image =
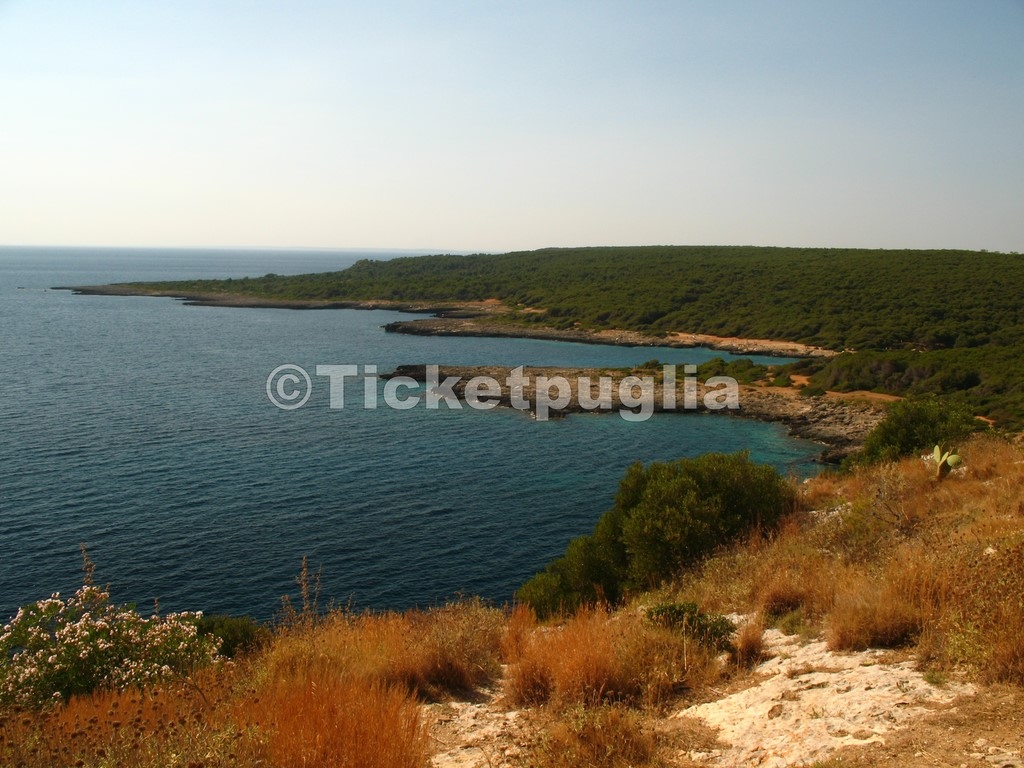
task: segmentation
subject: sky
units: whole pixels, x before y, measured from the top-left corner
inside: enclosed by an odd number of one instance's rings
[[[188,247],[409,248],[436,251],[504,251],[552,246],[692,244],[1024,250],[1024,0],[739,0],[438,2],[279,0],[0,0],[0,244]]]

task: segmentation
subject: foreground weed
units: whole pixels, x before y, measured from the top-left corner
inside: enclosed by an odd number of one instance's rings
[[[641,716],[630,710],[619,707],[603,706],[596,708],[575,707],[562,713],[546,730],[534,755],[534,764],[541,768],[577,768],[584,766],[595,768],[653,768],[664,765],[658,754],[658,743],[654,734],[644,726]]]

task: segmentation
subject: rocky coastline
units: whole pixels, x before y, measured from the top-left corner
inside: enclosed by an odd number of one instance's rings
[[[457,314],[463,310],[460,304],[440,304],[436,303],[360,300],[275,299],[268,297],[258,297],[241,294],[211,293],[188,291],[159,290],[128,283],[90,286],[55,286],[51,290],[67,290],[76,295],[119,296],[139,296],[176,299],[189,306],[198,306],[308,310],[347,309],[374,310],[379,309],[420,314],[451,312]]]
[[[504,320],[510,310],[498,301],[443,303],[439,302],[280,300],[235,294],[165,291],[128,283],[108,285],[59,287],[54,290],[68,290],[80,295],[147,296],[173,298],[194,306],[295,309],[377,309],[433,315],[427,318],[387,323],[385,332],[425,336],[453,336],[540,339],[595,344],[642,347],[707,348],[735,355],[760,355],[784,357],[832,357],[837,352],[794,342],[760,339],[728,338],[689,333],[658,335],[622,330],[559,329],[547,326],[514,323]],[[824,397],[798,397],[795,389],[761,386],[742,386],[738,409],[725,409],[731,415],[784,424],[791,435],[824,444],[820,461],[834,464],[859,449],[867,433],[885,414],[878,403],[845,398],[832,392]],[[527,375],[561,376],[568,378],[610,376],[617,382],[628,374],[616,369],[530,368]],[[497,368],[443,368],[442,376],[458,376],[461,383],[453,388],[457,396],[463,399],[466,381],[476,376],[490,376],[504,383],[509,369]],[[402,366],[393,373],[423,380],[425,366]],[[554,418],[584,410],[574,398],[567,406],[550,409]],[[511,408],[508,387],[504,387],[498,403]],[[704,388],[699,388],[697,412],[709,411],[703,404]],[[658,389],[654,411],[664,411],[662,395]],[[536,394],[528,387],[525,396],[536,410]],[[612,411],[623,409],[616,396]],[[683,402],[683,392],[679,389],[678,404]],[[672,410],[689,412],[681,407]]]
[[[834,396],[800,397],[793,388],[746,385],[739,385],[738,408],[707,407],[704,396],[716,389],[694,381],[694,407],[686,407],[684,377],[677,379],[674,404],[667,408],[663,379],[653,374],[652,412],[709,413],[720,411],[733,416],[783,424],[791,436],[807,439],[824,445],[817,461],[834,465],[860,448],[866,435],[885,416],[881,404]],[[466,401],[468,383],[475,378],[493,379],[501,389],[488,398],[499,406],[528,410],[535,415],[538,407],[537,379],[544,376],[550,381],[558,377],[574,383],[584,378],[590,381],[590,398],[599,396],[598,382],[602,376],[612,380],[610,407],[596,412],[614,413],[624,410],[639,412],[637,405],[623,404],[619,396],[619,383],[628,376],[652,375],[651,371],[632,372],[615,369],[540,367],[522,367],[521,374],[524,384],[517,393],[509,383],[514,370],[506,367],[470,367],[438,366],[435,376],[438,380],[457,379],[449,388],[460,401]],[[578,391],[574,388],[567,404],[545,404],[548,418],[558,418],[577,413],[594,412],[580,405]],[[407,377],[418,382],[428,382],[428,367],[424,365],[402,365],[381,378]]]
[[[463,336],[536,339],[625,346],[652,346],[682,348],[702,347],[738,355],[754,354],[781,357],[832,357],[839,353],[832,350],[791,342],[773,340],[718,337],[705,334],[677,333],[664,336],[624,330],[593,330],[582,328],[559,329],[546,326],[537,326],[502,322],[481,314],[472,314],[464,311],[441,311],[431,318],[392,322],[383,326],[386,332],[428,336]]]
[[[767,339],[750,339],[681,332],[660,335],[624,330],[595,330],[580,328],[561,329],[548,326],[510,322],[502,319],[510,316],[511,310],[498,300],[451,302],[419,302],[384,300],[356,300],[278,299],[237,294],[165,290],[129,283],[90,286],[60,286],[53,290],[68,290],[78,295],[139,296],[174,298],[188,305],[246,308],[270,308],[303,310],[338,309],[387,310],[415,314],[429,314],[433,317],[388,323],[384,326],[385,332],[427,336],[458,336],[537,339],[623,346],[655,346],[681,348],[702,347],[739,355],[753,354],[782,357],[832,357],[839,353],[833,350],[792,342]]]

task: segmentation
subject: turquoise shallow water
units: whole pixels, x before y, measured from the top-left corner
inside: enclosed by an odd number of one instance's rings
[[[76,296],[49,286],[131,280],[305,272],[344,268],[362,254],[317,252],[135,251],[0,248],[0,618],[11,615],[18,605],[79,584],[79,542],[84,542],[98,567],[97,580],[111,583],[115,598],[147,605],[157,596],[164,610],[199,609],[269,617],[293,587],[303,554],[323,570],[323,595],[364,607],[397,608],[435,603],[461,591],[505,602],[520,583],[562,550],[569,538],[588,531],[610,505],[622,472],[631,462],[743,449],[785,471],[812,474],[818,446],[787,437],[781,427],[718,415],[662,415],[634,425],[614,415],[584,415],[540,423],[512,410],[329,410],[326,380],[317,379],[306,407],[280,411],[266,398],[265,378],[277,365],[374,364],[383,372],[403,362],[466,365],[632,365],[655,357],[671,363],[700,362],[712,355],[704,350],[613,347],[528,340],[411,337],[384,333],[380,326],[405,315],[375,311],[300,311],[190,307],[169,299]]]

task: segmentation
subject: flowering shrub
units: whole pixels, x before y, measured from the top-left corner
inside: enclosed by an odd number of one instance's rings
[[[177,675],[185,674],[216,659],[219,640],[199,633],[197,627],[201,614],[181,613],[145,618],[133,609],[111,605],[109,592],[87,583],[66,601],[57,594],[20,609],[12,621],[0,630],[0,706],[37,706],[103,687],[119,689],[131,686],[143,686]]]

